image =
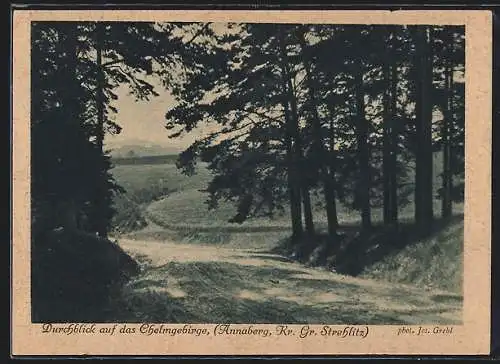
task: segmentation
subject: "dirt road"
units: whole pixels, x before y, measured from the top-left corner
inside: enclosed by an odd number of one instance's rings
[[[345,276],[319,269],[305,267],[282,256],[265,253],[257,249],[242,249],[208,245],[193,245],[164,240],[138,240],[131,238],[120,238],[119,243],[126,251],[141,262],[143,272],[127,286],[122,298],[120,314],[122,319],[139,322],[240,323],[284,323],[367,324],[460,324],[462,297],[442,291],[427,291],[419,288]]]

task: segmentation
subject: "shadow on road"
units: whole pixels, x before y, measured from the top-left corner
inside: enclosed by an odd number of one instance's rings
[[[310,272],[301,267],[296,268],[290,264],[280,267],[247,265],[243,260],[239,263],[218,261],[212,262],[172,262],[156,267],[150,266],[145,268],[141,277],[131,283],[114,303],[112,320],[125,322],[214,323],[228,322],[233,323],[279,323],[340,324],[449,324],[460,322],[461,300],[458,296],[427,293],[411,288],[353,279],[322,271]]]

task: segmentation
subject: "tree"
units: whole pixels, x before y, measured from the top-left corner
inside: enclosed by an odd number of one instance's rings
[[[358,193],[361,210],[362,228],[367,231],[371,229],[371,216],[370,193],[371,186],[370,167],[370,151],[368,141],[368,122],[365,117],[365,99],[363,78],[364,72],[364,67],[362,55],[360,53],[354,60],[356,69],[354,72],[355,94],[356,116],[357,141],[358,159],[358,163],[360,176],[358,186]]]
[[[240,222],[262,213],[270,215],[281,206],[289,205],[293,235],[296,239],[303,234],[302,217],[305,221],[307,234],[315,233],[310,194],[321,192],[327,218],[329,235],[335,237],[338,226],[336,200],[360,211],[363,231],[370,231],[372,226],[372,207],[383,207],[386,225],[397,224],[399,206],[409,202],[408,195],[414,192],[415,214],[419,226],[429,228],[433,218],[433,186],[432,153],[438,142],[435,135],[433,80],[439,73],[432,50],[436,37],[436,28],[431,40],[429,27],[240,24],[233,27],[234,31],[212,35],[212,40],[200,44],[201,50],[184,67],[183,74],[173,86],[178,105],[167,113],[167,128],[174,130],[172,137],[177,137],[201,125],[208,125],[211,131],[180,155],[179,164],[187,173],[193,172],[197,158],[205,161],[215,176],[209,185],[209,206],[215,207],[221,198],[237,202],[237,216],[231,221]],[[416,171],[414,183],[406,179],[414,166]],[[461,128],[453,128],[453,139],[459,140]],[[454,105],[459,105],[458,89],[455,84]]]
[[[447,218],[451,216],[452,212],[452,203],[451,196],[452,186],[451,155],[450,151],[451,147],[450,139],[451,130],[453,123],[452,117],[453,113],[453,67],[451,54],[447,58],[444,74],[445,80],[445,97],[446,103],[444,109],[444,115],[442,131],[443,155],[442,195],[442,217]],[[451,34],[447,32],[445,40],[449,45],[453,44]],[[448,48],[451,52],[450,45]]]
[[[326,207],[329,236],[333,238],[337,235],[338,221],[336,210],[334,188],[333,184],[334,180],[331,174],[334,169],[333,161],[325,146],[325,139],[323,135],[323,128],[321,119],[319,113],[319,105],[317,92],[316,81],[313,75],[312,64],[313,62],[311,49],[306,43],[305,35],[306,29],[302,26],[297,33],[302,50],[301,57],[304,64],[308,101],[309,110],[311,117],[311,121],[313,132],[313,145],[314,155],[319,161],[319,171],[324,193]],[[334,135],[332,134],[329,136],[333,139]],[[329,143],[335,143],[332,139]],[[329,171],[329,166],[333,170]],[[330,159],[332,162],[328,163]]]
[[[460,182],[455,187],[454,176],[458,177],[457,182],[461,179],[460,175],[464,168],[463,139],[464,131],[463,114],[463,99],[463,95],[460,91],[462,85],[456,81],[457,76],[464,71],[464,59],[463,28],[457,27],[439,27],[434,30],[435,38],[433,45],[435,69],[435,88],[436,109],[441,111],[442,117],[437,124],[435,129],[436,139],[436,149],[442,150],[442,161],[441,186],[438,192],[441,198],[441,216],[446,219],[452,215],[452,202],[460,199],[456,192],[464,189]]]
[[[290,63],[285,36],[286,28],[283,26],[279,26],[278,32],[279,42],[278,46],[281,56],[281,72],[283,80],[283,107],[285,115],[287,141],[288,164],[288,181],[290,193],[290,202],[292,221],[292,235],[296,240],[302,235],[301,206],[300,202],[302,197],[307,208],[306,217],[306,224],[308,228],[308,232],[312,234],[312,218],[310,201],[308,192],[304,186],[301,167],[303,165],[302,144],[299,126],[298,105],[297,107],[296,91],[293,84],[293,77],[290,70]]]
[[[262,214],[271,215],[288,200],[294,239],[298,239],[303,233],[301,204],[305,207],[307,228],[309,233],[313,226],[307,183],[301,170],[304,166],[303,148],[299,122],[299,107],[297,103],[297,60],[293,58],[290,35],[285,26],[244,24],[240,26],[230,49],[221,36],[214,37],[215,41],[206,45],[203,59],[196,55],[192,66],[186,70],[187,81],[176,87],[174,92],[180,104],[167,113],[167,128],[176,129],[173,138],[189,131],[202,122],[212,124],[215,131],[197,141],[180,156],[179,165],[189,174],[198,156],[209,164],[209,168],[216,174],[209,186],[209,206],[216,207],[218,199],[239,200],[251,193],[254,197],[251,210],[247,217]],[[241,172],[235,179],[236,170],[231,171],[225,166],[236,161],[245,161],[246,173]],[[286,187],[286,196],[279,186],[280,180]],[[206,101],[206,95],[216,95],[210,100]],[[235,188],[231,181],[237,181],[239,187]]]
[[[60,218],[46,219],[47,230],[61,223],[65,226],[95,232],[105,237],[113,214],[112,199],[114,194],[123,190],[116,185],[110,172],[111,164],[109,155],[103,148],[105,133],[120,133],[120,128],[112,116],[117,111],[110,102],[118,97],[114,91],[121,86],[128,86],[131,93],[139,99],[147,99],[158,94],[147,78],[148,74],[156,73],[167,86],[175,76],[174,68],[184,58],[185,42],[175,35],[175,29],[192,27],[192,24],[180,24],[81,22],[40,22],[33,24],[33,38],[32,66],[33,72],[32,109],[33,161],[33,203],[38,212],[43,210],[45,215],[56,213],[68,221],[62,222]]]
[[[433,70],[430,44],[431,40],[431,29],[426,26],[419,26],[416,30],[417,61],[418,77],[416,81],[417,90],[416,111],[416,162],[415,185],[415,219],[420,231],[424,234],[429,233],[432,226],[433,218],[433,175],[432,171],[433,161],[432,153],[433,149],[432,142],[432,102],[430,98],[433,89],[432,80],[432,74]]]
[[[100,166],[100,157],[90,141],[93,133],[87,124],[82,123],[82,116],[85,112],[83,102],[86,96],[85,86],[80,83],[78,77],[81,70],[77,55],[80,48],[80,42],[77,36],[76,24],[52,23],[33,23],[33,44],[32,63],[33,67],[32,110],[32,155],[34,156],[32,164],[32,198],[35,211],[42,211],[46,218],[40,228],[44,230],[61,224],[69,229],[73,229],[82,224],[82,209],[92,191],[92,180],[98,176],[96,166]]]
[[[385,225],[393,225],[397,223],[398,217],[398,198],[397,163],[397,145],[398,141],[397,128],[397,86],[398,82],[397,61],[399,57],[396,47],[396,34],[393,29],[389,29],[387,33],[388,57],[385,61],[383,73],[385,81],[383,128],[383,216]]]
[[[307,27],[311,39],[305,48],[305,53],[301,57],[306,57],[310,66],[314,66],[314,72],[310,71],[307,79],[313,80],[315,99],[305,99],[304,108],[315,112],[309,112],[309,125],[314,125],[315,135],[314,143],[316,152],[313,165],[321,172],[324,188],[324,200],[327,216],[329,235],[334,236],[339,225],[337,211],[337,199],[344,203],[350,204],[347,197],[356,193],[350,190],[350,185],[354,184],[357,179],[355,175],[357,154],[353,147],[356,142],[353,138],[356,112],[352,100],[354,94],[352,80],[351,56],[353,47],[347,35],[351,29],[343,26],[316,25]],[[318,117],[321,121],[321,133],[318,125]]]

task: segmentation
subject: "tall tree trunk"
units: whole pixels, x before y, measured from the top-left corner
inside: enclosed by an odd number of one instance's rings
[[[304,156],[302,143],[302,139],[299,127],[298,112],[297,102],[290,73],[287,71],[288,76],[287,81],[288,96],[290,107],[291,131],[294,141],[292,150],[294,158],[294,165],[298,192],[303,204],[305,225],[306,231],[309,236],[313,236],[315,232],[308,182],[304,170]]]
[[[391,201],[391,180],[390,173],[391,175],[390,157],[391,149],[390,124],[390,119],[393,117],[390,109],[391,101],[391,82],[390,61],[384,61],[384,69],[383,69],[385,84],[383,107],[383,186],[383,220],[385,225],[389,225],[391,222],[391,210],[392,206]]]
[[[305,216],[306,230],[309,235],[314,235],[314,227],[312,211],[310,200],[309,189],[307,185],[303,167],[304,163],[302,140],[299,127],[298,112],[297,102],[296,98],[290,73],[287,71],[288,76],[287,79],[287,84],[288,96],[290,107],[290,112],[289,116],[291,120],[291,128],[292,138],[294,142],[292,150],[294,163],[296,189],[300,200],[301,198],[304,205],[304,212]]]
[[[398,129],[397,118],[397,86],[398,82],[397,67],[397,57],[394,46],[393,47],[392,58],[393,62],[391,66],[391,103],[390,108],[391,112],[390,133],[390,168],[389,172],[390,180],[390,201],[391,205],[389,218],[392,225],[396,225],[398,222],[398,189],[397,166]]]
[[[103,62],[102,55],[103,51],[104,35],[104,24],[100,22],[97,22],[96,27],[96,59],[97,81],[96,98],[97,120],[97,139],[96,143],[101,153],[103,152],[104,136],[104,127],[105,117],[104,113],[105,103],[104,94],[105,80],[105,76],[103,66]]]
[[[310,193],[308,187],[304,185],[302,188],[302,195],[305,225],[305,229],[308,236],[313,236],[315,232],[313,217],[311,200],[310,197]]]
[[[425,235],[429,233],[431,229],[433,220],[432,167],[432,106],[430,98],[432,87],[432,59],[430,53],[430,48],[429,31],[428,27],[419,27],[417,31],[418,37],[417,41],[418,57],[418,67],[419,71],[417,78],[416,130],[417,135],[416,152],[415,196],[415,219],[420,231]]]
[[[63,107],[65,108],[66,122],[71,123],[70,130],[74,135],[70,136],[71,140],[75,141],[79,138],[78,134],[80,129],[80,120],[78,100],[77,79],[78,50],[77,47],[77,28],[75,24],[67,29],[65,49],[67,53],[66,72],[65,77],[68,86],[63,95]],[[59,216],[62,220],[61,222],[64,228],[68,230],[76,230],[79,226],[79,213],[81,209],[79,192],[75,192],[65,196],[66,200],[60,201],[57,208]],[[77,151],[73,150],[68,152],[76,156]],[[77,188],[81,185],[75,184]],[[69,148],[73,148],[70,144]]]
[[[283,104],[286,123],[287,162],[288,171],[287,176],[287,180],[290,204],[290,208],[292,228],[292,239],[296,241],[301,237],[303,233],[301,203],[300,198],[301,194],[297,179],[296,162],[294,156],[292,134],[292,127],[289,107],[288,103]]]
[[[97,81],[96,98],[97,120],[97,138],[96,143],[100,154],[104,155],[103,147],[105,134],[104,130],[105,118],[105,102],[104,89],[106,80],[103,65],[103,59],[102,54],[104,50],[104,24],[101,22],[97,22],[96,27],[96,55]],[[106,193],[104,183],[102,180],[96,187],[97,191],[95,201],[94,201],[97,218],[95,228],[99,236],[103,237],[107,237],[107,225],[106,220],[103,215],[106,207],[104,197]]]
[[[330,237],[336,237],[338,221],[337,223],[335,197],[332,188],[331,178],[328,169],[328,163],[329,157],[326,149],[324,145],[324,141],[321,122],[318,111],[318,104],[316,92],[316,86],[312,75],[311,64],[307,55],[303,55],[304,66],[306,74],[307,88],[311,109],[313,127],[314,147],[315,153],[320,165],[320,176],[322,183],[324,192],[326,207],[328,226],[328,232]],[[303,31],[300,31],[300,38],[299,38],[303,53],[307,48],[307,47]]]
[[[303,236],[302,216],[301,201],[301,186],[298,166],[301,158],[297,158],[301,150],[298,150],[297,137],[299,136],[298,123],[296,116],[296,108],[291,79],[283,34],[280,28],[278,34],[280,41],[281,67],[283,82],[283,110],[284,108],[286,134],[288,170],[287,179],[290,202],[290,207],[292,227],[292,238],[295,242]]]
[[[390,62],[388,59],[384,65],[384,77],[386,81],[386,89],[384,93],[384,111],[383,134],[383,194],[384,198],[383,215],[385,225],[397,225],[398,215],[397,184],[397,135],[396,128],[397,106],[397,57],[393,43],[390,46]]]
[[[365,117],[364,104],[363,79],[363,71],[361,61],[358,61],[358,66],[355,75],[355,92],[357,115],[357,136],[358,158],[360,176],[357,189],[361,208],[362,229],[366,231],[372,229],[371,216],[370,195],[371,183],[369,159],[368,128],[368,124]]]
[[[452,116],[453,112],[452,100],[453,96],[453,75],[451,55],[450,54],[446,61],[445,74],[445,82],[446,104],[444,110],[444,117],[442,131],[443,155],[442,193],[442,204],[441,213],[443,218],[449,218],[452,214],[452,201],[451,197],[452,185],[451,156],[450,150],[451,148],[450,135],[452,134],[451,127],[453,124]],[[447,39],[448,47],[451,47],[452,43],[452,39]],[[448,36],[447,38],[452,38]]]
[[[339,225],[338,221],[338,217],[336,199],[336,180],[335,176],[336,170],[336,164],[335,135],[335,126],[333,120],[331,120],[329,128],[330,157],[328,160],[330,161],[329,166],[329,172],[331,191],[331,207],[332,211],[330,219],[332,224],[337,231]]]

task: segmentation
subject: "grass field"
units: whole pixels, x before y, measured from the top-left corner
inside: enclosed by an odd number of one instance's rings
[[[114,200],[114,206],[117,212],[113,220],[113,227],[116,232],[120,233],[133,231],[146,226],[146,220],[144,214],[144,209],[152,203],[156,201],[179,191],[195,191],[209,181],[210,175],[206,169],[201,169],[199,174],[192,178],[182,175],[177,169],[174,163],[166,164],[132,164],[116,165],[112,170],[113,175],[118,182],[126,191],[126,193],[117,195]]]
[[[221,202],[217,209],[209,210],[205,202],[208,196],[202,191],[211,179],[210,173],[202,164],[194,176],[185,176],[178,170],[171,157],[165,159],[170,163],[162,164],[124,164],[116,165],[112,172],[119,183],[126,189],[127,193],[116,198],[115,205],[118,212],[115,218],[115,233],[127,233],[135,238],[152,239],[168,239],[189,244],[209,244],[237,248],[256,247],[271,250],[285,241],[290,234],[290,220],[287,210],[273,219],[261,218],[251,219],[241,224],[234,224],[227,222],[236,212],[235,206],[228,202]],[[462,287],[457,282],[461,277],[461,259],[463,235],[463,219],[459,219],[450,226],[443,225],[443,231],[438,231],[433,238],[422,242],[414,239],[409,239],[398,245],[398,249],[388,252],[382,257],[370,260],[366,267],[359,268],[361,274],[371,277],[426,286],[436,285],[442,288],[451,288]],[[359,213],[338,203],[340,225],[354,226],[360,222]],[[326,216],[323,208],[315,207],[313,212],[316,228],[320,234],[326,230]],[[413,203],[400,207],[399,216],[401,222],[411,225],[414,213]],[[435,156],[435,191],[439,188],[440,155]],[[373,208],[372,217],[375,224],[380,223],[382,219],[382,212],[380,208]],[[435,199],[434,210],[437,218],[440,211],[440,199]],[[454,209],[457,214],[463,213],[463,204],[455,204]],[[448,256],[456,264],[443,265]],[[446,234],[447,228],[453,234]],[[429,266],[425,269],[421,262]],[[374,247],[368,246],[368,251]],[[372,245],[381,243],[376,241]],[[145,228],[148,223],[151,227]]]
[[[125,196],[119,196],[115,202],[120,205],[118,210],[137,210],[134,205],[141,205],[145,213],[158,224],[169,227],[189,226],[191,228],[218,227],[230,230],[239,230],[252,227],[262,227],[266,226],[289,227],[290,223],[288,208],[281,214],[276,215],[274,219],[262,218],[253,219],[246,221],[241,225],[228,223],[229,219],[235,215],[236,209],[232,203],[222,201],[217,209],[209,211],[208,206],[205,202],[209,195],[202,191],[207,185],[211,178],[210,172],[201,164],[194,176],[185,176],[175,167],[174,158],[164,158],[170,163],[160,164],[124,164],[116,165],[112,171],[119,184],[123,186],[127,192]],[[338,212],[340,224],[358,224],[360,219],[359,212],[350,209],[338,202]],[[313,194],[314,218],[319,230],[326,226],[326,217],[324,208],[318,208]],[[413,203],[399,207],[399,216],[402,221],[412,221],[414,213]],[[435,194],[440,186],[440,158],[438,154],[435,158]],[[382,209],[374,207],[372,211],[372,218],[375,223],[382,221]],[[434,199],[434,214],[438,217],[440,209],[440,200]],[[455,206],[455,211],[461,211],[463,206],[459,204]],[[119,220],[126,217],[121,214],[116,220],[116,225],[119,225]]]
[[[211,178],[209,171],[202,166],[194,176],[188,177],[179,172],[171,158],[167,164],[118,164],[111,172],[128,193],[116,197],[115,236],[123,248],[139,261],[143,267],[141,275],[132,281],[115,303],[114,316],[116,320],[160,322],[265,322],[394,323],[456,323],[461,321],[463,252],[463,205],[454,205],[456,216],[450,221],[437,221],[434,234],[428,239],[419,239],[413,225],[413,203],[400,208],[401,233],[385,237],[383,227],[377,227],[381,221],[381,208],[373,208],[372,215],[376,228],[370,239],[358,239],[359,214],[338,203],[339,218],[348,248],[335,263],[333,271],[328,256],[318,262],[313,259],[328,244],[324,237],[326,221],[323,208],[315,207],[313,212],[318,237],[303,243],[311,249],[304,259],[293,258],[295,253],[287,248],[291,232],[288,211],[272,220],[262,218],[249,220],[240,225],[227,222],[237,211],[232,204],[223,202],[217,209],[209,211],[203,190]],[[434,210],[437,218],[440,211],[440,200],[435,200]],[[436,191],[440,181],[436,175]]]

